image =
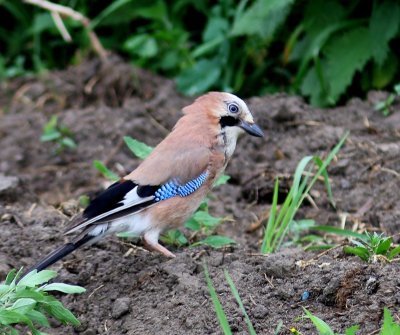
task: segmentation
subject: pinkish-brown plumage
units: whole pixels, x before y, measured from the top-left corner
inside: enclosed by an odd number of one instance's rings
[[[40,270],[54,263],[80,246],[95,242],[106,235],[119,231],[130,231],[143,237],[148,247],[170,257],[175,257],[172,253],[158,243],[159,234],[167,229],[180,226],[193,214],[209,191],[217,178],[224,170],[234,151],[239,134],[245,132],[258,137],[263,135],[261,129],[254,123],[253,118],[245,103],[237,97],[228,93],[212,92],[198,98],[190,105],[183,109],[183,115],[170,133],[136,169],[95,198],[82,214],[71,222],[67,233],[81,231],[78,236],[40,261],[34,268]]]

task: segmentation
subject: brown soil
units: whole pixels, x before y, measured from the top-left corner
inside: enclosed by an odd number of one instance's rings
[[[235,282],[258,334],[272,334],[281,319],[285,323],[281,334],[290,334],[289,328],[295,327],[304,334],[317,334],[309,321],[297,320],[305,307],[326,321],[339,333],[352,324],[361,324],[360,334],[370,334],[380,328],[383,307],[387,305],[397,316],[400,303],[399,264],[367,264],[352,256],[344,255],[340,248],[322,255],[291,247],[269,256],[256,255],[263,229],[250,229],[257,218],[265,217],[270,207],[274,177],[280,176],[284,187],[290,186],[290,178],[299,160],[305,155],[326,154],[347,129],[351,132],[348,141],[329,170],[337,209],[330,207],[321,184],[312,194],[317,208],[306,202],[296,217],[314,219],[319,224],[340,225],[343,214],[347,214],[346,228],[371,228],[391,234],[398,233],[400,210],[398,195],[400,183],[400,112],[385,118],[373,109],[372,104],[386,95],[376,92],[369,94],[368,101],[352,100],[345,106],[334,109],[314,109],[298,98],[282,94],[248,99],[249,106],[266,135],[265,139],[243,137],[226,172],[232,177],[228,184],[216,189],[211,204],[211,212],[216,215],[231,216],[236,221],[224,224],[219,231],[237,240],[239,245],[229,250],[212,250],[208,248],[186,248],[174,250],[178,258],[171,260],[114,238],[76,252],[51,268],[59,270],[58,280],[84,286],[88,291],[83,295],[59,297],[81,319],[82,325],[75,329],[54,323],[53,334],[221,334],[205,282],[202,264],[206,262],[234,333],[247,334],[246,324],[224,278],[223,269],[227,269]],[[66,239],[61,233],[68,219],[78,211],[78,196],[85,194],[92,196],[105,188],[106,182],[91,165],[94,159],[101,159],[112,169],[122,175],[139,164],[122,142],[122,136],[129,135],[154,146],[166,135],[180,115],[180,109],[192,100],[177,93],[172,82],[131,67],[115,58],[109,66],[101,66],[96,60],[62,71],[49,73],[41,78],[26,78],[1,84],[0,99],[0,173],[19,178],[17,183],[0,192],[1,243],[0,248],[0,281],[11,268],[31,265],[42,255],[50,251]],[[53,113],[75,133],[78,149],[55,154],[53,144],[39,142],[43,126]],[[301,298],[304,291],[310,291],[310,298],[302,303]],[[306,266],[300,267],[297,262],[311,260]]]

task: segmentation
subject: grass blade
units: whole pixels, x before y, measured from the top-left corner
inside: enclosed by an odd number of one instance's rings
[[[241,299],[238,291],[232,279],[227,271],[228,270],[224,270],[225,277],[229,285],[233,295],[238,303],[239,307],[245,318],[245,321],[247,325],[249,332],[250,335],[256,335],[256,333],[252,323],[246,311]]]
[[[278,193],[279,187],[279,180],[280,179],[276,178],[274,188],[272,205],[270,211],[270,213],[265,232],[261,248],[261,253],[267,253],[271,251],[271,243],[276,224],[277,221],[275,219],[277,208]]]
[[[217,317],[224,334],[227,335],[232,335],[232,332],[228,323],[226,315],[220,302],[216,292],[209,275],[208,269],[206,264],[204,263],[203,267],[207,284]]]

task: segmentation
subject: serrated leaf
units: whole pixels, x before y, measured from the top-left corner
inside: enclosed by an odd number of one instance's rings
[[[118,175],[117,175],[107,168],[102,162],[98,160],[94,160],[93,163],[93,165],[103,176],[111,181],[116,181],[120,179]]]
[[[326,77],[329,84],[329,99],[333,102],[337,101],[351,83],[354,76],[357,71],[361,71],[371,57],[371,50],[369,36],[369,32],[367,28],[362,27],[353,29],[331,40],[324,50],[327,59],[326,68]]]
[[[375,61],[378,65],[382,65],[386,58],[389,51],[389,43],[396,35],[399,29],[400,19],[400,4],[395,1],[384,1],[375,1],[369,24],[369,30],[371,45],[371,51]]]
[[[48,282],[49,280],[54,278],[57,276],[57,272],[55,271],[48,270],[44,270],[37,272],[37,270],[33,270],[26,275],[19,281],[18,286],[37,287],[35,286],[41,285]]]
[[[129,149],[131,150],[134,155],[141,159],[145,159],[146,158],[150,155],[153,150],[153,148],[144,143],[132,138],[128,136],[124,136],[124,140]]]
[[[385,307],[384,310],[384,317],[383,324],[380,335],[399,335],[400,333],[400,325],[396,324],[393,319],[392,315],[387,307]]]
[[[86,289],[80,286],[67,284],[63,283],[51,283],[41,288],[42,291],[58,291],[69,294],[75,294],[82,293],[86,292]]]
[[[236,244],[236,241],[228,237],[224,236],[216,235],[211,235],[213,236],[209,236],[206,238],[193,244],[192,245],[192,246],[205,245],[215,248],[219,248],[224,247],[231,245]]]

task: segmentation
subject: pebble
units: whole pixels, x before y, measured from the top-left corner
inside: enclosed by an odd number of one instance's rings
[[[115,300],[115,301],[112,308],[112,316],[114,319],[118,319],[125,314],[129,312],[130,306],[130,298],[126,297],[122,297]]]
[[[17,188],[19,181],[20,180],[16,177],[12,176],[6,176],[2,174],[0,174],[0,194],[11,191]]]

